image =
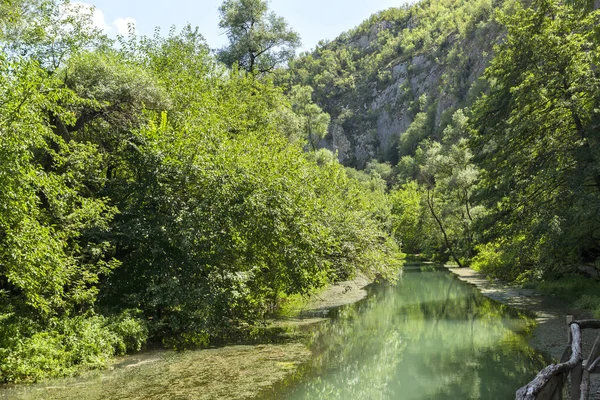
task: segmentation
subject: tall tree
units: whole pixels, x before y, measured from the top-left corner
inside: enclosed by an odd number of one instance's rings
[[[514,16],[503,18],[508,27],[508,36],[485,75],[491,86],[490,93],[476,104],[474,121],[478,134],[473,142],[479,165],[483,168],[482,181],[488,206],[494,211],[488,225],[490,237],[497,242],[508,238],[516,254],[520,254],[519,259],[507,260],[509,265],[556,265],[563,269],[565,264],[577,263],[584,249],[600,249],[600,224],[597,211],[600,206],[600,139],[598,132],[600,93],[600,75],[597,68],[600,42],[594,32],[600,17],[598,11],[589,13],[553,0],[538,0],[532,9],[519,9]],[[516,250],[527,247],[525,252]]]
[[[219,9],[221,17],[219,27],[225,30],[230,42],[229,46],[219,50],[218,55],[219,59],[227,65],[232,66],[237,63],[240,67],[251,73],[264,73],[272,71],[276,66],[290,59],[301,44],[299,35],[289,27],[286,21],[272,12],[268,12],[268,3],[264,0],[226,0]]]

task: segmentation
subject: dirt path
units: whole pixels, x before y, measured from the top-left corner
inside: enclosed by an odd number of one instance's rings
[[[555,361],[559,360],[567,344],[567,332],[566,315],[573,315],[575,319],[583,319],[591,317],[588,312],[568,307],[565,303],[551,297],[539,294],[533,289],[524,289],[509,285],[497,280],[490,280],[480,273],[467,268],[447,268],[461,280],[474,285],[486,296],[500,302],[514,307],[535,312],[537,324],[530,339],[530,345],[537,350],[550,355]],[[583,333],[582,345],[584,357],[588,354],[599,332],[589,331]],[[597,374],[594,378],[590,393],[595,393],[600,387],[600,378]]]

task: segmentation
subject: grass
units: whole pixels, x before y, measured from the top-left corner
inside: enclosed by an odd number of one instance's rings
[[[281,299],[281,303],[277,312],[277,317],[294,317],[298,315],[308,304],[310,299],[308,297],[298,294],[286,296]],[[322,290],[318,291],[322,293]]]
[[[573,274],[566,275],[559,279],[551,281],[544,281],[536,283],[535,287],[540,293],[557,297],[567,302],[574,307],[589,311],[593,314],[595,318],[600,318],[600,282],[580,275]]]

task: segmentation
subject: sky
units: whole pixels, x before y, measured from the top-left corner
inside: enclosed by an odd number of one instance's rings
[[[152,35],[156,26],[166,34],[171,26],[176,25],[179,29],[189,22],[194,26],[197,26],[211,48],[219,48],[228,44],[227,36],[218,27],[219,14],[218,9],[223,0],[179,0],[159,1],[137,0],[86,0],[72,2],[86,6],[91,5],[95,6],[94,23],[110,35],[123,34],[127,32],[128,23],[134,23],[137,34]],[[408,0],[271,0],[269,4],[272,11],[285,18],[291,28],[300,34],[303,44],[300,51],[306,51],[314,48],[320,40],[332,40],[343,32],[353,28],[378,11],[403,5]]]

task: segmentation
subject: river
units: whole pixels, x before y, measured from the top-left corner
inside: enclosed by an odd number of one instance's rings
[[[253,374],[250,383],[261,391],[260,399],[406,399],[512,399],[516,390],[530,380],[550,360],[527,345],[527,338],[534,326],[532,315],[501,304],[482,295],[474,286],[464,283],[444,269],[418,264],[406,265],[397,285],[376,284],[369,286],[369,297],[357,303],[341,307],[330,312],[331,319],[313,326],[305,340],[313,355],[290,374],[258,380]],[[69,398],[80,399],[119,398],[178,398],[182,399],[211,398],[250,398],[251,394],[235,396],[215,391],[199,371],[207,362],[224,363],[245,363],[250,356],[260,356],[258,363],[248,363],[248,369],[271,360],[280,365],[285,365],[290,345],[283,347],[261,347],[260,352],[250,351],[251,347],[231,347],[231,356],[227,356],[229,348],[205,350],[180,354],[162,351],[152,352],[120,361],[121,367],[95,374],[92,378],[80,378],[30,386],[20,386],[0,391],[0,398]],[[128,367],[133,361],[144,364],[134,369]],[[304,346],[298,343],[295,348],[299,353]]]
[[[533,327],[532,315],[501,304],[483,296],[474,286],[462,282],[444,269],[419,265],[407,265],[397,286],[380,285],[372,288],[368,298],[358,303],[338,309],[332,321],[314,332],[312,340],[313,357],[300,373],[284,382],[262,397],[269,399],[509,399],[513,399],[516,389],[526,384],[549,360],[528,346],[527,337]]]

